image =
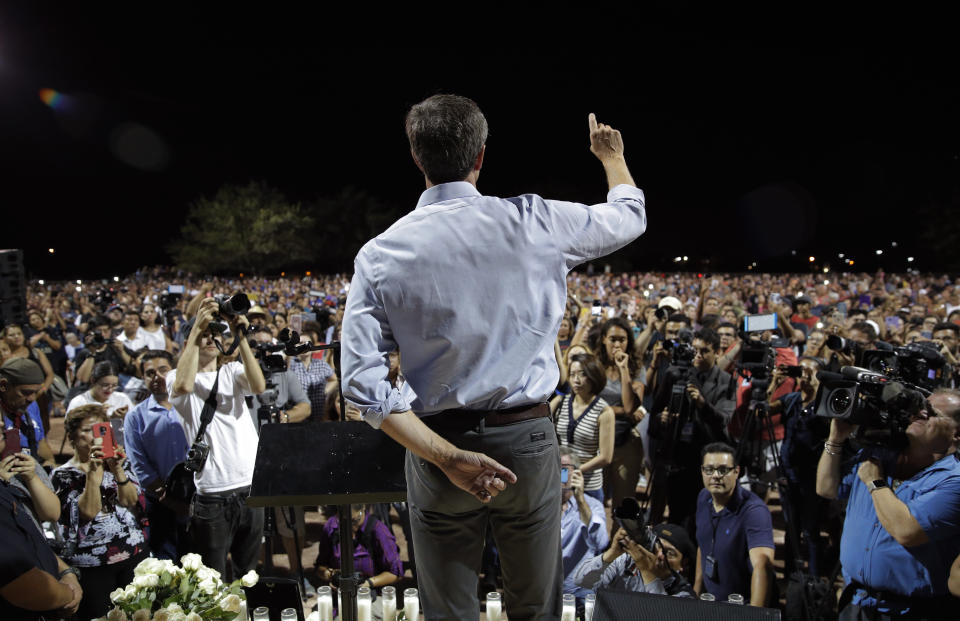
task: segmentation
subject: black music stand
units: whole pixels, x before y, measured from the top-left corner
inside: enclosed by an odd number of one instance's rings
[[[276,506],[337,505],[341,525],[349,525],[352,504],[399,502],[407,500],[404,467],[405,449],[384,433],[363,422],[347,422],[272,424],[262,426],[248,506]],[[341,572],[340,588],[342,607],[340,614],[343,621],[356,621],[356,581],[353,575],[353,539],[351,528],[340,527]]]

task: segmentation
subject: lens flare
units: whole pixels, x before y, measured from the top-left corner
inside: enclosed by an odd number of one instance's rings
[[[49,107],[53,109],[57,109],[61,108],[65,100],[63,95],[54,89],[46,88],[41,88],[38,93],[41,100]]]

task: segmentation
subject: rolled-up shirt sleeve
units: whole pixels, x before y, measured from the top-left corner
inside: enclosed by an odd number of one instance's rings
[[[623,247],[641,235],[646,230],[647,222],[644,192],[638,188],[623,184],[614,187],[607,193],[607,202],[589,206],[582,204],[548,200],[550,225],[563,252],[568,269],[592,259],[609,254]]]
[[[403,393],[392,385],[387,378],[389,369],[388,353],[398,349],[372,274],[374,262],[370,259],[366,247],[356,257],[354,275],[350,287],[343,319],[342,338],[343,393],[346,400],[360,409],[364,419],[375,428],[379,428],[384,418],[395,412],[410,410],[409,392]]]

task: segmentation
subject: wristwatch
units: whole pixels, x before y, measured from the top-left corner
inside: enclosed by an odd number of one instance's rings
[[[76,568],[72,567],[68,567],[58,574],[58,581],[63,579],[64,576],[68,574],[74,574],[78,581],[80,580],[80,571]]]
[[[867,488],[871,493],[879,489],[885,488],[889,487],[885,479],[877,479],[867,484]]]

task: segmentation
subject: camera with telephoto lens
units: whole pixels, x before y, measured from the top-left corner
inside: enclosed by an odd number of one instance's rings
[[[188,470],[196,473],[201,472],[209,455],[210,449],[208,445],[202,441],[196,441],[188,450],[184,462],[184,467]]]
[[[837,335],[828,335],[825,342],[826,347],[835,352],[841,353],[848,356],[853,356],[855,364],[859,365],[862,364],[862,357],[865,352],[865,347],[862,343],[841,337]]]
[[[834,418],[859,427],[854,436],[858,442],[864,445],[897,449],[905,448],[907,441],[905,431],[915,417],[924,407],[929,391],[915,385],[864,368],[847,366],[842,368],[840,373],[819,372],[820,385],[815,406],[815,414],[820,417]]]
[[[229,330],[224,318],[234,317],[240,315],[246,315],[251,306],[248,296],[243,293],[238,293],[232,296],[224,294],[213,296],[218,305],[218,309],[214,314],[214,321],[209,324],[209,328],[212,332],[223,333]]]
[[[656,554],[658,539],[651,526],[647,524],[640,506],[636,499],[628,497],[623,499],[619,507],[614,509],[613,516],[619,525],[634,542],[650,552]]]

